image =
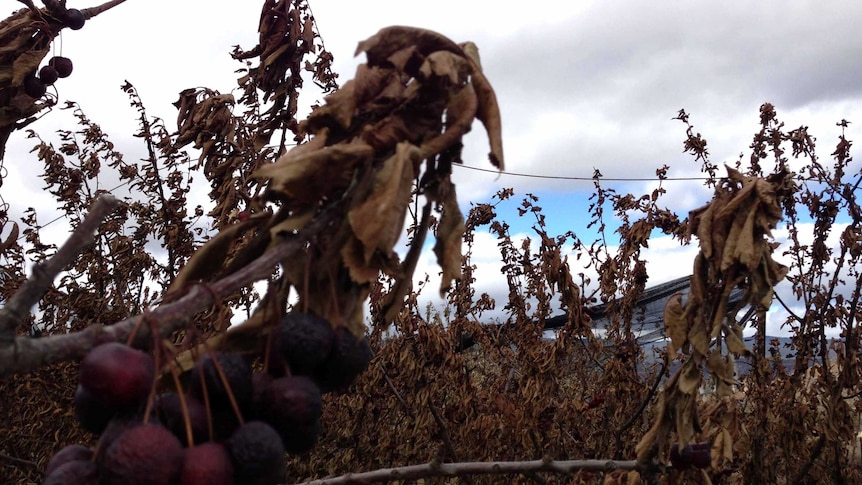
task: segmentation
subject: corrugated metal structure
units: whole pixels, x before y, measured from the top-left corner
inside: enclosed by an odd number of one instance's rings
[[[642,345],[648,345],[665,340],[663,316],[664,308],[669,298],[678,293],[682,293],[684,302],[690,290],[690,275],[646,288],[642,293],[637,301],[632,324],[632,332],[638,336],[638,342]],[[606,329],[611,322],[612,316],[608,314],[610,303],[604,303],[587,308],[593,320],[593,329]],[[562,328],[568,323],[567,315],[558,315],[545,320],[544,330],[552,330]],[[734,307],[740,302],[743,294],[742,290],[737,289],[730,293],[729,302],[729,307]],[[471,335],[464,335],[461,339],[460,350],[471,347],[475,342]],[[750,315],[746,314],[743,318],[747,319]]]

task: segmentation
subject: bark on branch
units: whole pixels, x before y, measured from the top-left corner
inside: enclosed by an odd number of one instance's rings
[[[542,460],[533,461],[499,462],[432,463],[394,468],[381,469],[369,472],[348,474],[343,476],[305,482],[298,485],[339,485],[411,480],[432,477],[450,477],[476,475],[490,475],[534,473],[541,472],[563,474],[571,474],[581,470],[601,472],[610,472],[618,470],[641,470],[642,466],[636,460],[624,461],[602,460],[572,460],[564,461]]]
[[[25,319],[31,307],[36,304],[39,300],[50,287],[55,277],[65,268],[69,266],[83,249],[93,243],[95,234],[100,224],[118,205],[120,201],[108,194],[104,194],[95,200],[89,212],[80,225],[73,230],[72,234],[53,256],[41,263],[34,265],[31,276],[12,297],[0,311],[0,347],[10,345],[15,337],[16,329],[19,323]]]
[[[0,344],[0,378],[16,373],[25,373],[41,367],[60,362],[81,359],[95,346],[110,341],[126,341],[134,328],[138,327],[133,344],[140,346],[151,341],[150,325],[157,327],[161,337],[166,338],[183,327],[195,313],[208,308],[219,300],[228,297],[238,289],[270,276],[274,267],[282,260],[297,251],[304,249],[308,239],[318,233],[330,223],[337,212],[328,211],[324,213],[298,234],[279,243],[248,265],[232,274],[212,283],[194,285],[182,297],[159,306],[144,314],[126,319],[109,326],[95,324],[80,332],[39,338],[17,337],[9,344]],[[142,318],[147,319],[138,326]]]

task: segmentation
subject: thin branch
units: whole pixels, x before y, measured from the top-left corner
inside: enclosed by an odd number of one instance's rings
[[[531,472],[542,472],[562,474],[572,474],[580,470],[603,472],[610,472],[618,470],[641,470],[642,466],[635,460],[625,461],[603,460],[574,460],[564,461],[542,460],[507,462],[490,462],[432,463],[394,468],[381,469],[369,472],[349,474],[343,476],[305,482],[298,485],[330,485],[363,484],[378,482],[413,480],[431,477],[453,477],[469,475],[487,475],[520,474]]]
[[[409,417],[413,418],[414,414],[410,406],[408,405],[399,392],[395,387],[394,384],[388,376],[383,366],[380,366],[383,375],[386,382],[388,386],[393,392],[396,398],[405,410]]]
[[[442,417],[437,410],[430,399],[427,404],[434,419],[440,430],[442,440],[449,453],[450,457],[454,460],[458,460],[458,456],[447,427]]]
[[[667,365],[667,358],[661,363],[661,368],[657,374],[656,379],[653,385],[637,411],[632,415],[626,423],[621,426],[616,435],[620,437],[631,428],[638,419],[643,417],[643,413],[655,395],[658,387],[664,375]]]
[[[55,277],[65,268],[71,264],[82,250],[94,242],[94,236],[100,224],[119,204],[119,200],[108,194],[103,194],[95,200],[89,212],[82,222],[73,231],[70,237],[54,255],[45,261],[34,265],[31,277],[27,279],[21,287],[8,301],[4,308],[0,309],[0,346],[10,345],[13,341],[18,324],[25,319],[31,307],[36,304],[50,287]]]
[[[141,345],[151,341],[150,325],[137,323],[143,318],[158,325],[160,336],[166,338],[183,327],[195,313],[208,308],[218,300],[230,296],[238,289],[270,276],[273,268],[281,261],[297,251],[304,249],[308,240],[328,226],[338,214],[338,210],[325,210],[297,235],[281,242],[243,268],[217,282],[193,285],[187,293],[170,303],[166,303],[141,315],[128,318],[109,326],[97,324],[75,333],[38,338],[18,337],[10,344],[4,346],[0,343],[0,378],[15,373],[24,373],[55,363],[81,359],[96,345],[110,341],[125,341],[138,324],[134,344]]]
[[[98,6],[82,9],[81,11],[85,19],[88,20],[112,8],[125,2],[125,0],[112,0]]]
[[[39,465],[35,462],[28,460],[11,456],[0,452],[0,459],[7,460],[14,463],[29,466],[35,468],[39,468]]]
[[[808,460],[805,462],[792,483],[795,484],[802,484],[807,476],[810,470],[822,452],[826,441],[826,435],[821,433],[814,447]]]

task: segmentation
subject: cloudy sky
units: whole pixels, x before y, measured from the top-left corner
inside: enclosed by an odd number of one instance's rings
[[[772,102],[789,128],[804,125],[818,138],[821,158],[828,159],[840,130],[834,124],[843,118],[852,121],[847,137],[857,139],[862,116],[862,3],[782,0],[709,2],[533,1],[528,3],[438,0],[434,2],[309,0],[326,46],[335,56],[334,68],[346,82],[362,59],[352,58],[356,43],[388,25],[410,25],[439,31],[458,42],[470,40],[479,46],[485,72],[496,89],[502,112],[507,170],[514,173],[588,179],[597,168],[607,178],[655,178],[655,169],[667,163],[670,177],[700,176],[699,165],[682,152],[685,126],[672,119],[681,108],[689,112],[695,128],[707,138],[713,163],[735,162],[747,148],[758,125],[758,107],[764,102]],[[132,135],[136,126],[135,115],[119,85],[129,79],[137,88],[151,114],[173,121],[177,94],[187,87],[206,86],[226,93],[234,89],[238,65],[228,54],[232,46],[254,47],[261,2],[205,0],[131,0],[87,23],[83,30],[63,32],[62,54],[74,60],[75,73],[57,84],[60,98],[78,101],[88,115],[107,131],[129,160],[142,157],[144,148]],[[462,202],[485,202],[502,187],[514,187],[517,198],[529,192],[539,196],[553,233],[572,230],[588,242],[596,236],[586,228],[591,181],[523,177],[460,169],[454,173]],[[5,164],[8,174],[0,194],[11,203],[25,199],[49,219],[54,202],[41,192],[31,141],[19,132],[9,142]],[[695,248],[681,248],[674,242],[657,240],[649,252],[651,284],[687,274]],[[479,235],[479,286],[502,302],[505,295],[492,237]],[[706,202],[711,194],[698,182],[668,181],[665,204],[682,215]],[[486,140],[478,128],[466,139],[466,166],[488,169]],[[60,127],[71,127],[68,115],[54,112],[32,126],[47,138]],[[620,192],[644,193],[655,187],[655,182],[606,181]],[[529,221],[519,222],[514,208],[501,214],[517,233],[529,233]],[[68,0],[69,6],[83,8],[96,3]],[[19,7],[18,2],[6,2],[4,16]],[[429,256],[421,270],[437,273]],[[58,223],[57,238],[65,231]]]

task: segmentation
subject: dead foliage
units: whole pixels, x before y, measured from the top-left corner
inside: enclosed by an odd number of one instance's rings
[[[43,9],[37,9],[31,1],[21,1],[28,6],[14,13],[0,23],[0,160],[3,159],[6,143],[11,133],[24,127],[36,120],[39,114],[57,103],[56,95],[45,99],[34,99],[26,94],[22,85],[26,77],[34,74],[50,50],[53,40],[67,27],[62,19],[66,8],[65,1],[45,0]],[[126,0],[112,0],[101,5],[81,10],[86,21]]]
[[[148,114],[131,83],[126,86],[148,155],[143,161],[126,161],[105,132],[74,103],[63,104],[77,116],[78,127],[57,133],[56,142],[31,132],[47,189],[72,225],[103,190],[98,177],[110,173],[134,190],[100,227],[95,240],[51,286],[27,320],[18,323],[17,338],[52,336],[123,321],[244,270],[290,241],[300,247],[263,271],[268,288],[262,297],[246,285],[170,337],[179,352],[203,343],[259,352],[272,322],[287,310],[291,293],[299,295],[294,307],[316,313],[358,334],[365,332],[367,307],[375,356],[368,371],[349,391],[326,398],[321,442],[313,452],[293,459],[288,472],[293,482],[421,463],[437,483],[449,483],[438,463],[468,463],[454,477],[472,483],[500,483],[500,476],[471,475],[493,470],[493,461],[525,462],[505,479],[507,483],[851,483],[862,479],[855,444],[860,407],[859,316],[862,215],[856,198],[862,174],[853,171],[850,140],[840,136],[829,167],[815,155],[815,141],[805,127],[786,129],[770,104],[763,104],[749,159],[723,171],[710,160],[706,141],[680,112],[688,133],[682,149],[694,156],[715,192],[710,203],[681,217],[662,205],[668,166],[657,168],[658,188],[646,194],[621,193],[604,183],[597,170],[586,231],[550,234],[538,196],[527,194],[518,203],[511,188],[462,214],[450,176],[453,164],[461,163],[461,138],[479,118],[489,137],[491,164],[504,169],[498,104],[472,44],[457,44],[435,32],[405,27],[389,27],[358,45],[368,60],[340,90],[306,2],[268,1],[262,7],[257,47],[232,52],[243,65],[238,98],[201,87],[180,92],[176,130]],[[1,381],[0,462],[4,479],[39,481],[47,458],[66,442],[87,442],[69,416],[75,364],[63,364]],[[658,232],[701,247],[692,267],[692,293],[671,299],[664,312],[668,346],[648,361],[638,339],[636,301],[650,282],[643,251]],[[49,259],[58,249],[40,240],[45,221],[31,208],[2,241],[0,297],[7,302],[26,280],[26,266]],[[478,292],[472,256],[479,231],[495,236],[508,292],[503,302]],[[671,444],[709,443],[713,460],[709,468],[680,470],[667,466]],[[766,342],[766,310],[782,304],[792,336],[793,366],[786,367],[777,342]],[[443,276],[440,289],[411,283],[420,252],[430,232]],[[303,72],[330,94],[304,122],[295,119]],[[211,183],[210,206],[189,207],[189,177],[199,172]],[[756,345],[752,353],[740,344],[745,305],[753,310]],[[22,10],[0,26],[3,33],[39,24],[32,10]],[[625,461],[627,469],[615,471],[613,463],[588,469],[558,468],[568,459]],[[421,308],[422,291],[446,291],[446,308]],[[511,234],[510,217],[528,218],[534,231],[524,239]],[[589,308],[596,303],[606,304],[607,329],[598,333]],[[562,312],[568,323],[547,340],[544,321]],[[411,245],[403,259],[392,250],[406,228]],[[734,288],[744,291],[743,304],[729,309],[727,298]],[[781,221],[789,236],[781,246],[771,237]],[[49,43],[55,32],[44,27],[30,38]],[[790,286],[796,302],[778,299],[781,284]],[[504,317],[489,323],[488,311],[502,307]],[[806,221],[813,221],[813,240],[803,237]],[[743,376],[735,364],[741,360],[753,369]],[[0,96],[12,95],[12,87],[0,84]],[[14,65],[16,58],[0,58],[0,66]],[[41,53],[42,43],[20,51]],[[31,114],[11,122],[19,129]],[[231,318],[243,321],[226,333]],[[465,335],[477,343],[465,351]]]

